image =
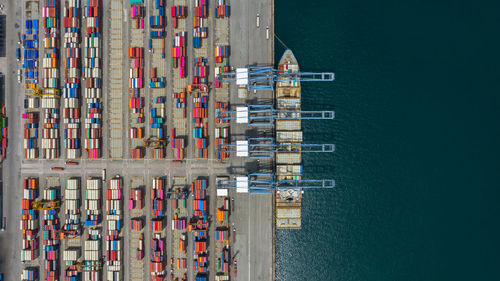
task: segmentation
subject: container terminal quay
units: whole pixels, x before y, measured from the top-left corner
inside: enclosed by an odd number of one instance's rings
[[[0,0],[1,176],[0,278],[4,280],[110,280],[194,280],[275,280],[275,230],[280,229],[301,229],[302,194],[310,189],[333,189],[336,183],[330,178],[312,179],[302,172],[302,154],[307,153],[330,153],[333,158],[334,144],[316,144],[313,136],[302,136],[302,119],[314,119],[318,122],[334,122],[332,107],[303,112],[301,104],[301,83],[334,83],[333,72],[309,72],[300,68],[300,59],[288,47],[279,61],[274,61],[274,0]]]

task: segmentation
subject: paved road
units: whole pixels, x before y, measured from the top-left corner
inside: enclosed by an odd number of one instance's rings
[[[235,207],[231,220],[235,223],[236,233],[236,242],[233,248],[233,255],[237,253],[236,258],[238,271],[236,280],[273,280],[272,260],[273,252],[272,233],[273,229],[272,212],[272,195],[259,195],[237,194],[235,198]],[[266,40],[266,26],[272,27],[271,0],[257,0],[255,1],[245,1],[231,2],[230,38],[231,46],[231,65],[235,67],[244,67],[248,65],[269,64],[273,62],[272,40]],[[249,93],[248,99],[244,100],[238,98],[236,86],[232,84],[230,100],[231,106],[262,103],[263,102],[272,103],[272,92]],[[232,141],[244,139],[249,135],[263,134],[262,130],[250,132],[248,127],[231,125]],[[234,159],[232,167],[246,167],[246,170],[254,171],[259,163],[249,163],[240,159]],[[256,26],[256,13],[260,14],[260,27]]]
[[[18,280],[21,272],[20,255],[20,251],[13,251],[13,244],[18,250],[21,246],[21,236],[19,230],[20,212],[19,203],[21,199],[21,189],[15,187],[20,187],[20,160],[23,157],[21,147],[22,143],[16,137],[9,140],[8,146],[7,159],[2,163],[3,189],[3,216],[8,218],[5,223],[6,225],[6,231],[0,233],[0,269],[5,275],[5,280]],[[7,36],[6,40],[7,54],[6,58],[0,58],[0,71],[6,75],[5,82],[6,103],[9,128],[9,135],[13,130],[13,128],[21,128],[22,124],[20,119],[22,102],[24,95],[24,91],[21,86],[17,81],[17,70],[20,64],[15,60],[15,50],[19,45],[17,44],[18,38],[17,34],[21,29],[22,17],[20,1],[12,0],[0,0],[1,4],[5,5],[3,13],[7,14]]]

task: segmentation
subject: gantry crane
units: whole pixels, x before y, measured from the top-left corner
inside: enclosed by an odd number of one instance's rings
[[[159,139],[156,137],[151,137],[147,139],[143,139],[143,143],[145,147],[151,147],[155,148],[159,147],[163,147],[167,146],[168,143],[166,139]]]
[[[334,152],[335,147],[334,144],[313,144],[291,143],[282,143],[276,144],[272,138],[250,138],[247,140],[241,141],[237,141],[236,144],[221,144],[217,146],[217,154],[226,153],[236,153],[236,156],[243,157],[266,159],[273,158],[277,154],[285,154],[296,153],[294,154],[315,152],[319,153],[330,152],[328,153]]]
[[[76,265],[77,271],[80,272],[88,271],[92,272],[96,272],[101,270],[103,265],[103,259],[101,259],[95,262],[93,261],[79,261]],[[84,262],[91,262],[94,264],[87,264]]]
[[[43,97],[51,97],[60,98],[60,91],[59,89],[43,88],[44,89],[39,88],[35,88],[34,91],[34,96]]]
[[[233,180],[227,179],[221,179],[216,182],[217,188],[221,188],[236,189],[236,193],[270,193],[279,190],[286,190],[291,189],[295,190],[312,189],[332,189],[335,185],[335,181],[330,179],[312,180],[275,180],[274,173],[253,173],[246,176],[236,176]]]
[[[333,119],[335,115],[334,111],[311,111],[289,110],[277,110],[271,105],[249,105],[245,107],[236,107],[236,110],[230,111],[216,111],[216,118],[223,120],[236,120],[237,123],[245,124],[246,123],[250,126],[273,126],[275,121],[283,121],[283,123],[292,120],[326,120]],[[287,126],[294,125],[289,122],[287,122]]]
[[[274,69],[270,66],[249,66],[245,68],[238,68],[232,72],[220,73],[216,76],[220,82],[228,82],[235,81],[237,86],[242,87],[247,87],[247,91],[258,90],[273,90],[273,86],[275,82],[284,82],[289,81],[304,82],[315,81],[319,82],[326,81],[334,81],[335,77],[333,72],[291,72],[284,70],[278,70]]]
[[[188,84],[187,87],[187,91],[189,94],[198,92],[201,93],[208,93],[208,85],[204,84]]]
[[[52,210],[59,209],[60,207],[60,200],[52,200],[48,201],[46,200],[42,200],[40,201],[33,201],[31,206],[33,210]]]
[[[57,233],[59,236],[60,240],[69,238],[67,239],[75,238],[81,235],[81,228],[79,225],[77,229],[64,229],[64,224],[63,227],[59,230],[58,229]]]

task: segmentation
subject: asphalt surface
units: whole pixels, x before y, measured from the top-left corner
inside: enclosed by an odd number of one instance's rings
[[[123,159],[110,159],[109,148],[109,124],[111,117],[108,113],[108,104],[112,101],[107,94],[110,87],[108,68],[111,63],[107,55],[111,47],[109,40],[110,24],[109,20],[104,20],[103,47],[104,84],[103,160],[82,159],[79,166],[68,166],[64,165],[65,159],[24,161],[21,129],[24,123],[20,117],[23,111],[22,104],[24,97],[24,83],[17,83],[17,70],[20,66],[15,57],[15,48],[17,48],[17,33],[22,31],[22,24],[24,20],[23,2],[12,0],[0,0],[6,7],[1,13],[7,13],[7,57],[0,59],[0,71],[6,74],[6,102],[9,127],[9,144],[7,158],[2,164],[3,184],[3,208],[6,230],[0,233],[0,272],[4,273],[7,280],[18,280],[24,266],[20,261],[21,233],[19,229],[21,196],[22,196],[21,178],[27,176],[39,176],[41,184],[47,176],[59,176],[63,187],[66,178],[72,176],[81,176],[83,186],[88,176],[101,176],[102,169],[106,169],[108,179],[116,174],[124,176],[125,189],[124,194],[128,197],[129,183],[132,178],[143,177],[148,195],[152,177],[157,176],[164,176],[168,177],[167,186],[171,186],[173,176],[187,177],[187,183],[192,182],[198,176],[208,176],[210,181],[209,205],[211,215],[215,217],[215,180],[217,176],[245,175],[250,172],[254,172],[263,164],[252,160],[233,157],[227,162],[219,162],[215,160],[215,147],[211,146],[208,160],[193,160],[192,149],[188,148],[187,160],[180,164],[172,163],[171,151],[167,154],[169,158],[164,161],[148,159],[138,161],[129,159],[129,142],[127,138],[128,118],[127,94],[124,94],[122,118],[124,127],[122,137]],[[237,262],[237,275],[231,267],[233,280],[273,280],[273,244],[272,195],[260,195],[240,194],[230,191],[233,208],[230,220],[234,225],[230,240],[235,242],[232,248],[233,261]],[[244,1],[231,1],[230,34],[231,51],[230,62],[233,67],[244,67],[249,65],[273,63],[273,38],[266,39],[266,25],[272,30],[272,0]],[[128,94],[128,69],[129,61],[126,50],[129,43],[129,25],[130,7],[124,1],[123,22],[123,91]],[[238,99],[236,85],[230,85],[230,106],[272,102],[272,92],[249,93],[249,99]],[[245,125],[231,123],[231,143],[252,136],[272,133],[252,130]],[[214,143],[213,131],[214,125],[214,104],[211,98],[209,115],[210,143]],[[129,272],[129,243],[124,242],[124,272]],[[209,22],[209,61],[213,61],[212,18]],[[193,52],[191,44],[192,29],[188,28],[188,60],[192,66]],[[210,280],[213,280],[215,257],[209,253]],[[167,73],[171,73],[169,50],[171,46],[171,40],[167,40]],[[192,24],[192,1],[188,1],[188,23]],[[109,18],[109,1],[104,1],[104,19]],[[216,0],[209,0],[209,15],[213,16]],[[150,244],[149,230],[145,230],[145,240],[146,254]],[[56,173],[50,169],[55,166],[65,166],[66,170]],[[124,223],[127,229],[130,214],[125,210]],[[260,27],[256,26],[256,13],[260,13]],[[210,75],[209,81],[213,81],[213,66],[209,65]],[[150,63],[147,55],[144,68],[148,71]],[[167,240],[170,235],[170,221],[167,223]],[[167,86],[166,96],[171,97],[171,87]],[[146,213],[149,213],[149,198],[146,198]],[[189,272],[192,272],[192,262],[188,260]],[[145,269],[145,281],[148,277],[149,268]],[[171,100],[167,98],[166,107],[171,106]],[[125,274],[125,280],[131,280],[129,275]],[[152,6],[152,1],[148,0],[144,2]],[[211,227],[211,239],[215,238]],[[192,145],[190,137],[187,144]],[[186,104],[191,103],[189,96]],[[167,14],[171,3],[168,3]],[[129,230],[123,233],[128,236]],[[172,19],[168,16],[167,23]],[[83,102],[82,108],[87,108]],[[193,122],[188,118],[188,124]],[[188,210],[192,210],[188,204]],[[148,153],[147,158],[152,156]],[[169,239],[167,245],[171,244]]]
[[[15,50],[19,45],[17,44],[18,40],[17,33],[20,32],[24,16],[20,4],[23,2],[12,0],[0,0],[0,4],[5,5],[4,9],[0,13],[7,14],[6,42],[7,52],[7,56],[0,58],[0,71],[5,74],[5,89],[6,97],[5,101],[7,113],[9,129],[9,134],[13,133],[13,137],[8,139],[8,146],[7,159],[2,162],[2,174],[3,178],[2,185],[3,193],[2,203],[4,220],[5,231],[0,233],[0,272],[4,273],[4,280],[19,280],[22,264],[20,263],[21,233],[19,229],[20,213],[20,205],[22,193],[20,168],[23,157],[22,151],[21,132],[22,123],[20,116],[24,91],[21,86],[17,81],[17,70],[19,69],[20,63],[16,61],[15,54]],[[17,128],[17,138],[14,132],[13,128]]]

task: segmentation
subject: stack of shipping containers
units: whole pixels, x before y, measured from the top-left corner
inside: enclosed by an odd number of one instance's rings
[[[204,281],[208,280],[208,249],[207,245],[209,240],[208,233],[208,208],[207,203],[208,201],[206,195],[208,185],[208,181],[203,178],[197,178],[190,188],[194,196],[193,205],[193,215],[190,226],[193,233],[193,270],[196,280]]]
[[[25,159],[32,160],[38,158],[38,136],[39,116],[39,112],[28,112],[23,113],[23,119],[27,120],[24,126],[24,149]]]
[[[193,146],[195,159],[207,159],[208,157],[208,104],[208,61],[207,59],[209,55],[208,50],[208,0],[195,0],[193,9],[193,35],[192,39],[193,47],[193,77],[190,86],[188,90],[191,91],[193,108],[192,110],[193,130],[192,135],[194,144]]]
[[[21,217],[20,228],[22,232],[22,239],[21,262],[26,263],[35,260],[38,256],[39,240],[37,236],[39,228],[38,211],[32,208],[32,202],[37,199],[39,190],[39,181],[37,177],[28,177],[23,180],[24,189],[23,192],[23,197],[21,207]],[[25,280],[34,280],[38,273],[38,267],[30,269],[26,268],[26,273],[22,274],[27,276],[22,278]],[[31,279],[26,277],[32,276],[35,278]]]
[[[132,159],[144,159],[145,153],[143,139],[145,139],[145,97],[146,95],[144,87],[144,39],[145,35],[144,18],[146,11],[144,5],[139,3],[131,6],[131,18],[129,26],[130,28],[129,36],[130,42],[128,53],[130,59],[129,80],[128,78],[129,92],[129,131],[128,136],[130,140],[129,142],[131,150],[130,155]],[[158,24],[162,24],[162,17],[155,17],[154,21]]]
[[[38,267],[31,267],[23,269],[23,270],[21,274],[21,281],[32,281],[39,280],[38,277]]]
[[[85,212],[85,225],[89,230],[85,238],[84,249],[84,261],[83,259],[84,275],[83,280],[87,281],[100,281],[100,271],[102,266],[101,253],[102,246],[101,243],[101,229],[100,227],[102,218],[101,207],[101,192],[102,184],[100,178],[87,178],[86,185],[84,206]]]
[[[58,234],[59,230],[59,219],[58,215],[59,207],[48,207],[41,210],[42,230],[42,237],[44,268],[44,275],[47,281],[54,281],[59,279],[60,269],[59,254],[60,246]],[[46,183],[46,187],[43,191],[43,200],[47,202],[54,202],[60,200],[60,182],[59,178],[48,177]]]
[[[165,276],[166,254],[166,239],[164,231],[164,227],[166,212],[166,193],[165,195],[166,187],[166,179],[158,177],[153,178],[151,193],[151,221],[150,230],[152,234],[151,251],[150,269],[152,277],[156,280],[155,278],[161,278],[162,281]]]
[[[193,138],[195,142],[195,158],[202,159],[208,159],[208,97],[208,93],[203,93],[199,92],[193,94],[193,109],[192,116],[194,125],[193,126]],[[208,84],[207,58],[198,57],[194,59],[193,74],[193,85],[206,85]]]
[[[81,193],[80,184],[80,178],[68,178],[66,181],[66,185],[64,193],[65,219],[63,230],[66,234],[66,238],[77,237],[78,241],[81,230],[80,213],[80,197]],[[76,265],[81,253],[81,247],[69,247],[64,249],[63,258],[66,266],[64,275],[66,280],[80,280],[81,277]]]
[[[174,91],[172,95],[173,101],[174,128],[172,128],[172,139],[171,144],[175,159],[182,160],[184,157],[185,140],[182,133],[178,132],[185,129],[185,123],[181,121],[186,119],[186,98],[185,79],[186,75],[185,71],[186,59],[186,31],[175,33],[172,45],[172,67],[175,77],[182,79],[184,83],[180,84],[185,87],[181,89],[177,86],[178,83],[174,82]],[[183,23],[185,22],[184,18],[179,18]],[[178,71],[173,70],[178,68]]]
[[[186,32],[178,32],[174,34],[174,36],[172,46],[172,68],[174,69],[178,69],[178,73],[180,78],[182,78],[186,77],[186,73],[185,69],[186,63]]]
[[[80,109],[80,91],[81,67],[80,62],[81,56],[80,41],[81,43],[80,32],[81,32],[80,25],[81,5],[80,0],[66,0],[64,10],[64,27],[65,32],[64,36],[65,58],[64,64],[65,70],[65,76],[64,87],[62,90],[63,106],[64,138],[64,147],[66,150],[66,157],[70,159],[80,158],[81,154],[80,123],[81,114]]]
[[[3,93],[1,89],[4,87],[4,80],[3,82],[4,77],[3,74],[0,74],[0,95],[2,95],[2,100],[0,106],[1,107],[0,112],[0,144],[0,154],[3,158],[4,159],[6,158],[7,148],[7,140],[8,136],[7,131],[7,120],[5,102],[5,96],[4,91]]]
[[[208,0],[195,0],[195,7],[193,21],[193,48],[200,48],[202,45],[202,39],[207,38],[208,36],[208,19],[207,21],[208,13],[208,9],[207,4]]]
[[[100,277],[100,272],[102,268],[101,251],[102,253],[102,238],[100,229],[94,229],[90,228],[85,238],[84,245],[84,259],[82,267],[83,271],[83,280],[87,281],[98,281],[102,280]]]
[[[214,32],[214,79],[213,83],[215,93],[214,97],[215,101],[215,148],[217,160],[224,160],[229,158],[229,153],[221,151],[217,148],[221,145],[228,144],[230,141],[229,137],[230,131],[230,123],[228,119],[224,119],[224,117],[229,117],[224,113],[229,110],[229,83],[224,83],[220,82],[217,76],[221,73],[225,73],[230,71],[229,58],[230,53],[229,36],[229,22],[230,8],[226,0],[216,0],[215,17],[214,23],[215,27]]]
[[[226,117],[223,113],[229,109],[229,91],[227,83],[222,83],[218,81],[217,76],[219,73],[230,72],[229,61],[229,45],[219,46],[217,42],[214,50],[215,72],[214,84],[216,93],[215,96],[215,147],[217,152],[217,160],[229,159],[229,153],[217,150],[220,145],[229,144],[229,120],[223,118]],[[217,22],[226,21],[225,25],[230,20],[225,16],[219,17],[218,13]],[[222,5],[217,8],[216,12],[220,10],[225,11],[228,6]],[[221,34],[221,38],[216,42],[228,41],[223,34]],[[217,31],[215,36],[219,35]],[[217,2],[223,2],[222,0]]]
[[[38,108],[39,106],[39,98],[33,95],[33,90],[38,87],[38,63],[39,53],[38,49],[39,45],[39,20],[31,18],[34,13],[26,13],[25,30],[25,34],[22,35],[22,42],[24,49],[23,65],[25,78],[25,94],[24,107],[25,111],[22,116],[25,120],[24,127],[24,158],[31,160],[38,158],[38,138],[39,116]],[[38,15],[38,8],[36,11]]]
[[[122,196],[123,198],[122,189],[122,179],[115,177],[109,181],[108,189],[106,191],[106,209],[107,213],[106,218],[106,226],[107,231],[106,236],[106,259],[107,273],[106,280],[111,281],[118,281],[123,280],[122,271],[122,240],[120,236],[122,228],[122,207],[123,203]]]
[[[165,254],[166,250],[165,239],[158,233],[154,233],[151,242],[151,250],[150,248],[151,253],[150,270],[153,280],[164,280],[165,273]]]
[[[150,125],[152,137],[159,140],[158,145],[152,148],[152,153],[153,159],[162,159],[166,157],[166,121],[165,96],[166,76],[165,47],[166,33],[165,29],[166,21],[166,0],[157,0],[150,11],[154,14],[150,17],[150,25],[151,29],[149,43],[149,49],[151,53],[151,64],[149,84],[151,93]]]
[[[145,130],[144,125],[144,106],[143,77],[143,67],[144,49],[139,47],[129,47],[129,56],[131,59],[132,66],[130,70],[129,82],[130,94],[129,102],[131,127],[129,130],[129,138],[133,140],[135,139],[141,141],[144,137]],[[136,159],[140,159],[144,157],[144,153],[141,147],[141,142],[136,142],[134,146],[131,141],[131,158]]]
[[[229,273],[230,255],[230,243],[229,238],[230,230],[229,226],[230,202],[229,198],[227,194],[221,195],[217,194],[217,198],[216,202],[217,206],[217,216],[215,222],[216,227],[215,232],[215,251],[214,255],[217,260],[216,266],[215,281],[224,281],[229,280],[230,272]]]
[[[174,28],[178,28],[179,24],[178,25],[179,19],[185,19],[187,15],[187,10],[186,6],[179,5],[175,5],[171,7],[171,17],[173,18],[173,22]]]
[[[170,259],[170,263],[173,264],[173,271],[170,275],[170,280],[187,280],[187,251],[186,247],[187,237],[187,220],[188,216],[187,203],[188,193],[186,189],[186,184],[187,182],[185,177],[174,177],[172,185],[171,204],[171,210],[173,214],[171,239],[172,255]]]
[[[41,145],[44,159],[58,159],[60,154],[59,133],[59,122],[60,116],[59,108],[60,104],[59,79],[59,0],[45,0],[43,10],[43,25],[45,33],[44,42],[44,56],[42,62],[43,72],[41,105],[44,111],[42,137],[42,141]]]
[[[83,76],[86,80],[85,87],[85,98],[87,105],[85,123],[85,149],[88,153],[88,159],[97,159],[102,157],[102,100],[102,95],[101,91],[102,87],[102,56],[101,13],[100,0],[85,0],[86,4],[84,11],[84,16],[86,20],[86,24],[87,32],[84,41],[84,59],[83,67],[84,71]]]
[[[144,205],[145,207],[144,179],[141,177],[133,177],[130,182],[130,189],[128,205],[130,220],[130,228],[128,241],[129,249],[129,266],[128,271],[132,279],[137,280],[143,280],[145,275],[146,265],[144,257],[145,255],[144,239],[145,227],[144,229],[146,215]]]

